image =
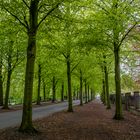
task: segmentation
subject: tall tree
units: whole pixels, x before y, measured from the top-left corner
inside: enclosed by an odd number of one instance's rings
[[[106,61],[106,57],[107,56],[103,55],[104,61],[104,69],[105,83],[106,91],[107,105],[107,109],[110,109],[111,107],[110,102],[109,89],[109,84],[108,80],[109,82],[108,77],[108,70]]]
[[[60,5],[60,2],[53,3],[53,4],[48,2],[48,1],[32,0],[28,1],[22,0],[22,4],[21,5],[21,1],[16,1],[12,2],[4,1],[2,0],[2,8],[3,8],[20,23],[26,30],[28,38],[27,57],[26,69],[25,80],[24,99],[23,107],[23,111],[22,122],[19,130],[22,132],[36,132],[33,126],[32,121],[32,100],[33,86],[34,68],[36,52],[36,38],[37,32],[39,27],[46,18]],[[44,7],[45,9],[47,8],[43,6],[46,5],[43,3],[47,2],[51,5],[48,11],[45,10],[44,14],[40,21],[38,21],[39,19],[39,15],[42,15],[42,8],[44,11]],[[14,12],[18,9],[15,10],[11,9],[11,4],[12,6],[17,5],[21,6],[19,10],[23,10],[23,15],[19,12],[18,14]]]
[[[102,15],[102,18],[105,19],[104,22],[100,22],[99,24],[103,25],[102,28],[105,32],[104,32],[106,35],[108,39],[107,39],[112,45],[111,50],[113,50],[114,57],[115,63],[115,70],[114,68],[115,74],[115,82],[116,100],[116,107],[115,112],[114,119],[120,120],[123,119],[122,107],[121,94],[121,86],[120,67],[120,53],[121,47],[124,42],[131,31],[136,27],[138,19],[137,18],[135,15],[137,13],[134,9],[135,6],[137,6],[137,1],[136,3],[132,0],[133,1],[125,0],[127,1],[114,0],[110,2],[108,1],[101,1],[100,4],[97,0],[95,5],[100,9],[101,9],[101,13],[98,15]]]

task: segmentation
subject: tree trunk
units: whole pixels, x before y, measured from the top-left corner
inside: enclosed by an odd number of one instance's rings
[[[0,59],[0,106],[3,106],[3,85],[2,72],[2,59]]]
[[[115,64],[115,80],[116,94],[116,107],[114,119],[119,120],[123,119],[122,108],[121,94],[121,90],[120,75],[120,56],[119,55],[120,51],[118,46],[117,48],[115,44],[114,46],[114,50]]]
[[[5,96],[5,100],[4,104],[3,109],[9,109],[8,105],[10,90],[11,76],[12,72],[12,63],[11,65],[12,58],[10,50],[11,52],[11,48],[9,48],[8,61],[8,65],[7,78],[6,91]],[[13,46],[13,43],[12,44]]]
[[[28,34],[28,39],[27,56],[26,68],[25,79],[24,97],[23,105],[23,109],[22,120],[21,125],[19,129],[20,132],[24,132],[31,133],[36,132],[36,131],[33,126],[32,121],[32,101],[33,87],[34,69],[35,60],[36,54],[36,36],[37,32],[38,16],[38,7],[39,1],[37,0],[32,0],[30,4],[29,16],[30,16],[29,22],[30,22],[28,31],[27,36]]]
[[[62,82],[62,86],[61,93],[61,102],[65,101],[64,100],[64,82]]]
[[[77,87],[77,93],[76,98],[78,101],[79,97],[79,89]]]
[[[83,88],[83,84],[82,71],[80,69],[80,104],[82,107],[83,103],[83,90],[82,92]]]
[[[107,104],[107,109],[111,109],[110,101],[109,94],[109,90],[108,77],[108,73],[106,65],[106,62],[104,62],[105,64],[104,68],[105,78],[105,88],[106,86],[105,90],[106,88],[106,92]]]
[[[55,76],[53,76],[52,87],[52,102],[54,103],[56,100],[56,83]]]
[[[76,98],[76,89],[74,87],[73,96],[73,100],[77,99]]]
[[[93,89],[91,87],[91,102],[93,99]]]
[[[43,81],[43,89],[44,101],[46,101],[46,85],[44,79],[44,77],[42,81]]]
[[[103,86],[102,84],[103,88],[103,94],[102,92],[103,96],[103,102],[105,106],[107,104],[106,91],[105,82],[104,78],[102,82]]]
[[[40,105],[41,97],[40,98],[40,94],[41,80],[41,65],[39,63],[38,68],[38,88],[37,101],[37,105]]]
[[[65,99],[68,100],[68,93],[66,89],[66,94]]]
[[[88,102],[90,102],[90,93],[89,84],[88,87]]]
[[[4,104],[3,109],[9,109],[8,104],[9,99],[10,89],[11,78],[11,74],[12,74],[11,70],[9,70],[7,76],[7,83],[6,87],[5,100]]]
[[[87,83],[85,79],[85,103],[88,103],[88,99],[87,90]]]
[[[27,59],[26,68],[25,81],[24,96],[23,107],[23,111],[22,122],[19,130],[23,132],[25,131],[26,132],[30,132],[34,131],[34,129],[32,123],[32,101],[33,85],[34,69],[35,58],[36,52],[36,35],[31,35],[33,34],[29,35],[28,46],[29,44],[27,51]]]
[[[68,89],[68,112],[73,112],[73,108],[72,99],[71,84],[71,69],[70,64],[71,66],[70,61],[70,54],[69,57],[67,59],[67,75]]]

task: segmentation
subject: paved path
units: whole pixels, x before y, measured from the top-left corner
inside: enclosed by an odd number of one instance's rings
[[[63,103],[62,103],[51,105],[41,107],[33,108],[33,120],[45,117],[46,116],[48,116],[53,113],[61,111],[65,109],[67,109],[68,104],[69,103],[65,102]],[[17,110],[19,111],[9,112],[1,113],[0,116],[0,129],[4,128],[11,127],[18,125],[21,123],[22,113],[22,111],[21,110]],[[79,101],[77,100],[75,101],[73,101],[73,105],[78,105],[79,103]]]

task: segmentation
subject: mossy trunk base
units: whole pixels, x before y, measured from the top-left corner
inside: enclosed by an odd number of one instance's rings
[[[118,120],[124,120],[124,117],[123,116],[119,114],[115,114],[115,117],[114,115],[113,119]]]
[[[22,126],[24,127],[21,126],[18,131],[22,133],[32,134],[36,134],[40,132],[38,131],[32,126]]]
[[[74,112],[72,108],[68,108],[68,110],[66,111],[70,112]]]

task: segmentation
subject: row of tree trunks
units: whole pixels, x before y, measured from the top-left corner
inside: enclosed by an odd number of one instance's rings
[[[88,84],[88,90],[87,87],[87,82],[85,79],[85,103],[87,103],[93,100],[94,99],[94,95],[92,87],[91,89],[91,93],[90,91],[90,87]],[[80,99],[79,97],[80,101],[80,104],[82,107],[83,103],[83,76],[81,68],[80,71]],[[77,90],[78,92],[78,89]]]

